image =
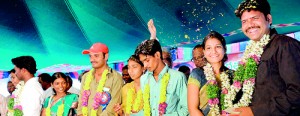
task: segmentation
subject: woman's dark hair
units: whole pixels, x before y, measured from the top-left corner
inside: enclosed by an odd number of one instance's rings
[[[67,82],[68,78],[64,73],[60,72],[57,72],[52,75],[53,81],[51,83],[53,84],[55,80],[59,78],[63,78],[66,82],[66,86],[68,82],[68,80]],[[53,89],[55,96],[56,94],[56,92],[54,88]],[[67,91],[67,87],[65,91],[66,93]]]
[[[227,67],[226,69],[224,62],[227,61],[228,57],[226,52],[227,50],[225,38],[219,33],[215,31],[211,31],[204,39],[202,45],[204,50],[205,50],[205,46],[208,39],[214,38],[220,41],[222,45],[222,46],[224,49],[224,56],[222,60],[222,68],[221,66],[220,71],[225,71],[223,70],[228,69]]]
[[[134,61],[141,65],[143,68],[144,65],[143,64],[136,55],[131,55],[127,62],[130,60]]]
[[[11,69],[9,72],[9,75],[11,73],[15,73],[15,69]]]

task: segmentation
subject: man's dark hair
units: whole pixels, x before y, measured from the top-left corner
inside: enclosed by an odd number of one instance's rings
[[[89,72],[90,71],[86,70],[80,74],[78,78],[79,82],[81,82],[82,78],[85,73]]]
[[[271,10],[270,5],[267,0],[247,0],[243,2],[242,2],[235,11],[235,15],[240,18],[241,18],[242,15],[244,11],[248,11],[249,12],[251,10],[259,11],[263,13],[267,19],[266,15],[267,17],[268,13],[269,15]]]
[[[122,71],[127,69],[128,71],[128,65],[125,65],[122,69]]]
[[[139,57],[140,54],[154,56],[155,53],[158,52],[160,53],[161,59],[161,60],[163,59],[162,56],[162,49],[160,43],[155,39],[150,39],[152,40],[147,40],[143,41],[140,45],[138,45],[137,49],[135,51],[135,55]]]
[[[190,71],[190,68],[187,66],[183,65],[179,67],[178,71],[183,72],[183,73],[187,71]]]
[[[11,73],[15,73],[15,69],[11,69],[9,72],[9,75]]]
[[[11,60],[13,64],[17,67],[21,69],[24,68],[27,70],[28,70],[29,73],[34,75],[36,72],[37,71],[36,66],[36,62],[32,56],[22,56],[14,58]]]
[[[202,44],[198,44],[192,49],[194,50],[198,48],[203,48],[203,45]]]
[[[53,79],[48,73],[43,73],[37,76],[41,78],[40,79],[44,82],[49,83],[51,84],[54,80],[53,81],[54,77]]]

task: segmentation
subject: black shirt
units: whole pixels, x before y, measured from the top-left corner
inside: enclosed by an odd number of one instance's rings
[[[300,43],[293,38],[283,35],[278,35],[275,29],[271,29],[270,35],[271,39],[264,49],[258,69],[257,74],[254,92],[253,95],[252,103],[250,107],[255,115],[260,116],[265,116],[296,115],[300,116]]]

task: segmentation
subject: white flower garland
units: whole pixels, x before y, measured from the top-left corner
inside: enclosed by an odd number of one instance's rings
[[[251,77],[253,78],[248,79],[243,82],[235,81],[230,87],[228,94],[225,95],[225,104],[224,104],[226,108],[235,108],[248,106],[251,102],[253,92],[255,83],[255,77]],[[264,46],[268,44],[270,40],[270,36],[265,34],[258,42],[251,40],[250,41],[249,45],[247,46],[243,56],[241,60],[241,64],[243,65],[247,63],[248,59],[252,58],[253,59],[255,60],[257,66],[263,52]],[[234,100],[237,93],[242,87],[243,94],[240,100],[235,104],[233,104],[233,100]]]
[[[19,101],[20,97],[19,99],[21,93],[23,90],[25,84],[24,81],[20,81],[17,85],[15,90],[14,90],[12,94],[15,98],[14,99],[14,106],[20,105],[20,99]],[[10,111],[10,109],[7,114],[7,116],[14,116],[14,111]]]
[[[205,76],[207,81],[207,84],[214,86],[217,86],[217,82],[214,74],[213,69],[211,65],[211,64],[208,63],[203,67]],[[227,94],[227,92],[230,87],[230,78],[229,80],[228,76],[225,71],[220,74],[222,92],[222,94]],[[220,115],[219,106],[219,100],[220,102],[219,98],[213,98],[209,100],[209,105],[211,106],[210,108],[212,115]],[[209,95],[209,92],[208,93]]]

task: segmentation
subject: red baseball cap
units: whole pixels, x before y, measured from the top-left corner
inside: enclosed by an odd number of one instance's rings
[[[81,53],[83,54],[96,53],[104,52],[102,53],[108,53],[109,51],[108,47],[104,44],[102,43],[94,43],[89,50],[85,50]]]

